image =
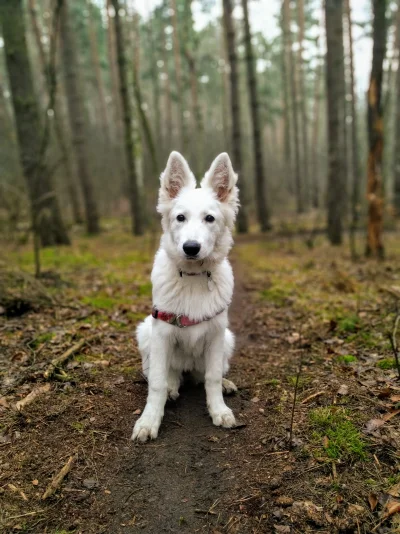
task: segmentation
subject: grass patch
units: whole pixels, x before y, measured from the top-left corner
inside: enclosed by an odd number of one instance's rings
[[[293,296],[293,291],[289,289],[278,286],[274,286],[270,288],[262,291],[261,290],[261,295],[263,299],[267,300],[280,307],[284,306],[287,302],[289,298]]]
[[[36,350],[42,344],[50,341],[54,338],[55,334],[51,332],[47,332],[39,335],[30,343],[30,347],[34,350]]]
[[[310,380],[308,377],[304,377],[300,376],[298,379],[298,388],[301,389],[308,384]],[[287,379],[288,383],[293,387],[295,387],[296,386],[297,376],[295,375],[291,376],[288,376]]]
[[[337,407],[322,407],[312,410],[309,415],[310,420],[314,428],[313,435],[314,439],[319,442],[323,448],[325,454],[332,459],[343,459],[364,460],[366,457],[366,446],[360,433],[350,419],[350,416],[347,410]]]
[[[357,362],[357,357],[353,355],[349,354],[345,355],[341,355],[337,356],[336,360],[338,363],[345,364],[350,364],[356,362]]]
[[[152,294],[152,286],[151,282],[147,282],[149,283],[144,283],[139,286],[138,291],[139,296],[151,296]]]
[[[117,305],[118,301],[111,297],[98,295],[96,296],[87,296],[82,299],[82,302],[94,308],[101,309],[111,309]]]
[[[396,367],[396,362],[394,358],[388,358],[381,360],[376,363],[376,367],[377,367],[383,370],[395,369]]]
[[[337,328],[339,332],[346,333],[352,333],[356,332],[360,329],[361,325],[361,323],[360,318],[356,315],[349,315],[343,317],[338,320],[338,323]]]

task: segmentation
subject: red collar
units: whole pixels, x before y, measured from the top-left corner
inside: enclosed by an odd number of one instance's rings
[[[212,317],[207,317],[197,321],[192,320],[187,316],[180,314],[176,314],[165,312],[158,310],[155,305],[152,310],[152,317],[166,322],[172,325],[176,326],[180,328],[185,328],[191,326],[193,326],[212,319],[221,313],[225,310],[225,308],[218,312]]]

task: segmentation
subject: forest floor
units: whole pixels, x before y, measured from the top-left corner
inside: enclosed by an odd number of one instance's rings
[[[332,249],[319,237],[311,250],[303,239],[253,235],[238,238],[231,256],[236,278],[235,295],[230,314],[231,326],[237,337],[237,349],[229,376],[239,387],[237,395],[226,398],[240,423],[233,431],[214,427],[207,413],[203,388],[185,386],[177,403],[168,403],[158,440],[143,445],[130,442],[131,430],[145,403],[147,386],[141,375],[134,329],[151,308],[150,268],[157,243],[155,238],[136,239],[116,231],[107,231],[97,238],[75,237],[73,247],[42,251],[44,277],[38,282],[31,277],[33,258],[28,247],[4,247],[0,271],[0,375],[2,379],[0,402],[0,531],[56,534],[183,533],[371,533],[400,532],[400,455],[399,451],[400,383],[389,341],[400,300],[400,248],[393,237],[387,237],[388,260],[350,262],[347,249]],[[52,494],[43,499],[48,486],[66,464],[69,472],[55,484]],[[80,341],[71,357],[51,367],[50,362]]]

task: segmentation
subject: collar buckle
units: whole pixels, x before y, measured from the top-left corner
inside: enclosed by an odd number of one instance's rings
[[[180,328],[186,328],[186,325],[182,324],[181,320],[182,316],[182,314],[177,314],[170,319],[169,324],[176,326]]]

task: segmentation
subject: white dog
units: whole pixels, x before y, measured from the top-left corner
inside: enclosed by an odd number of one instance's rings
[[[236,391],[236,385],[222,377],[227,373],[234,346],[234,336],[228,328],[228,309],[233,295],[233,274],[227,255],[232,245],[232,231],[239,206],[237,180],[228,155],[224,153],[217,157],[198,188],[186,161],[178,152],[171,152],[166,169],[162,174],[157,210],[161,213],[163,232],[160,247],[156,255],[151,277],[153,288],[153,313],[137,327],[137,339],[142,358],[143,371],[148,379],[149,388],[146,407],[134,426],[132,440],[144,441],[157,437],[168,394],[171,399],[177,399],[183,371],[190,371],[197,381],[204,381],[209,412],[214,424],[228,428],[235,426],[234,415],[224,402],[223,391],[227,393]]]

